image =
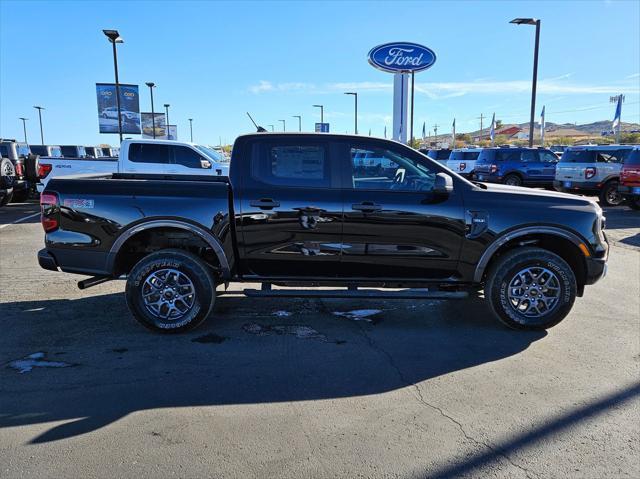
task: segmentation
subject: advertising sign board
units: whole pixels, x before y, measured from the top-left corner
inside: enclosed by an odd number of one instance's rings
[[[116,97],[116,89],[115,84],[96,83],[97,102],[99,121],[99,133],[118,133],[118,113]],[[120,96],[120,114],[122,126],[122,133],[127,134],[141,134],[138,85],[119,84]]]

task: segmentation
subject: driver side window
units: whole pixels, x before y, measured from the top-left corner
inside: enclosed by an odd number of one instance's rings
[[[352,184],[354,189],[375,190],[422,191],[432,191],[435,181],[435,173],[430,171],[427,166],[419,163],[415,160],[403,156],[397,153],[385,149],[371,148],[351,148]]]

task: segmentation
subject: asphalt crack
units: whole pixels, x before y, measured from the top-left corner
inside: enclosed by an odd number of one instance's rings
[[[401,382],[407,387],[411,387],[415,393],[414,396],[419,403],[438,412],[443,417],[447,419],[455,425],[466,439],[481,447],[488,449],[493,454],[502,458],[514,467],[524,472],[528,478],[534,477],[539,478],[539,474],[513,461],[506,452],[472,436],[465,429],[461,422],[448,414],[440,407],[430,403],[425,399],[421,390],[418,385],[406,379],[400,368],[395,362],[390,353],[380,346],[370,337],[361,325],[359,329],[371,348],[386,357],[389,364],[395,371]]]

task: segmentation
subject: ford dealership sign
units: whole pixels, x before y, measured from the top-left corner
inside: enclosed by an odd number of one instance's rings
[[[423,71],[429,68],[435,63],[436,57],[435,53],[430,49],[424,46],[418,44],[405,42],[394,42],[377,46],[370,51],[368,55],[369,63],[376,68],[380,70],[392,73],[406,73]]]

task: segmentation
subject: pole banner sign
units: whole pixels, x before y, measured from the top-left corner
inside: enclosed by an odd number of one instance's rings
[[[432,50],[426,47],[415,43],[405,42],[393,42],[374,47],[368,54],[368,61],[373,67],[386,72],[393,73],[409,73],[422,71],[432,67],[436,60],[436,55]]]
[[[153,138],[153,129],[152,112],[141,112],[142,138]],[[164,138],[166,134],[165,127],[166,129],[166,124],[165,113],[155,113],[155,138],[158,139]]]
[[[168,136],[165,136],[164,139],[171,140],[176,140],[178,139],[177,134],[177,125],[168,125],[167,129],[168,133]]]
[[[118,133],[118,111],[116,97],[116,86],[112,83],[96,83],[97,102],[99,121],[99,133]],[[119,84],[120,96],[120,112],[123,134],[141,134],[141,129],[140,124],[141,120],[140,115],[138,85],[124,84]]]

